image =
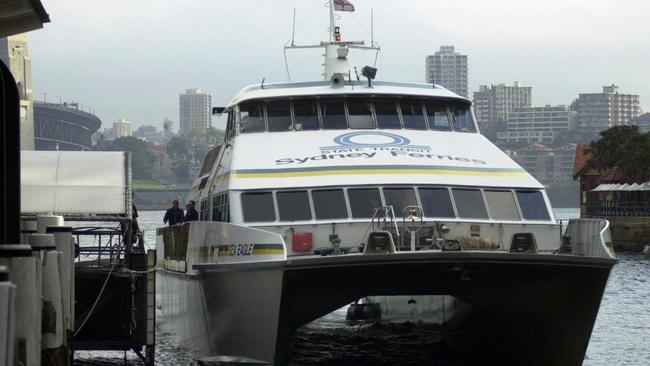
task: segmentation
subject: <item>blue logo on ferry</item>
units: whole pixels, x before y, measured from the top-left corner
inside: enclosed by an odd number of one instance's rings
[[[411,145],[411,140],[403,136],[391,133],[379,131],[356,131],[340,135],[334,138],[333,142],[337,144],[336,146],[328,146],[320,147],[321,152],[322,151],[355,148],[409,148],[414,149],[431,150],[428,146]],[[364,137],[375,137],[373,140],[378,142],[364,142]]]

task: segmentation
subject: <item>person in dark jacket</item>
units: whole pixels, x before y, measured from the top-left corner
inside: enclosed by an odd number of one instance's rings
[[[178,200],[173,200],[172,207],[167,210],[163,220],[164,223],[168,223],[171,226],[178,223],[182,223],[184,220],[184,214],[183,210],[179,208],[179,204]]]
[[[199,217],[199,215],[196,209],[195,208],[195,201],[191,200],[187,203],[186,208],[186,212],[184,220],[185,222],[190,221],[198,221]]]

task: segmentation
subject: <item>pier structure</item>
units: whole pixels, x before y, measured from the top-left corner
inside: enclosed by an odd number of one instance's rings
[[[60,285],[52,286],[61,288],[62,301],[51,301],[57,305],[54,312],[62,314],[61,320],[65,325],[63,351],[53,354],[54,359],[63,353],[68,361],[76,350],[109,350],[134,351],[146,365],[153,365],[155,344],[154,332],[155,320],[155,251],[147,251],[143,238],[133,213],[130,154],[125,152],[39,151],[24,151],[21,158],[23,163],[21,186],[23,194],[21,202],[21,217],[22,235],[31,242],[54,241],[62,264],[59,271]],[[44,215],[43,212],[54,212],[58,215]]]
[[[6,52],[0,52],[0,121],[0,189],[0,319],[0,365],[16,365],[19,360],[27,357],[27,339],[20,334],[21,330],[29,330],[34,335],[41,332],[40,323],[36,324],[29,321],[40,321],[40,293],[35,292],[39,277],[37,265],[27,266],[21,262],[34,263],[37,259],[29,245],[15,245],[20,241],[20,153],[21,145],[28,148],[33,146],[33,132],[30,140],[26,130],[22,129],[21,108],[28,107],[26,90],[31,94],[31,85],[26,85],[21,78],[16,78],[12,73],[16,68],[24,70],[26,49],[9,48],[10,38],[0,41],[3,46],[7,45]],[[11,0],[0,2],[0,38],[13,37],[22,38],[19,34],[43,27],[43,23],[49,22],[49,17],[40,0]],[[36,355],[31,363],[22,362],[23,365],[41,365],[40,344],[31,343]],[[35,314],[23,306],[23,300],[28,299],[27,304],[39,309],[39,314]],[[32,343],[37,337],[30,337]],[[28,141],[21,142],[22,137]]]
[[[580,181],[580,199],[581,217],[607,219],[610,223],[610,228],[614,249],[618,251],[642,251],[646,245],[650,244],[650,181],[637,181],[630,177],[625,176],[619,169],[613,168],[606,171],[599,171],[589,166],[588,161],[592,158],[587,151],[588,145],[577,145],[573,179]]]

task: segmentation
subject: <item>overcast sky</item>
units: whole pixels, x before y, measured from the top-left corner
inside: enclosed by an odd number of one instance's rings
[[[42,100],[45,91],[48,101],[75,100],[92,107],[107,128],[121,116],[130,120],[137,126],[151,124],[160,128],[165,117],[171,118],[178,129],[178,94],[188,88],[199,88],[212,94],[215,107],[225,105],[243,86],[261,82],[287,81],[282,48],[290,38],[293,9],[297,9],[297,44],[317,43],[327,37],[328,13],[323,0],[194,0],[190,1],[112,0],[42,0],[52,22],[29,34],[29,49],[32,59],[34,98]],[[350,0],[356,7],[356,13],[338,13],[344,40],[370,40],[370,7],[375,13],[375,40],[383,47],[378,62],[380,80],[424,82],[424,58],[443,45],[454,45],[458,51],[469,56],[470,95],[481,84],[511,83],[516,80],[533,87],[533,105],[568,104],[581,92],[600,92],[602,85],[618,84],[622,93],[640,94],[643,111],[650,111],[650,27],[647,22],[650,2],[645,0],[547,0],[543,1],[485,0]],[[320,79],[322,69],[319,49],[289,54],[292,81]],[[352,52],[352,65],[361,66],[374,63],[374,54]]]

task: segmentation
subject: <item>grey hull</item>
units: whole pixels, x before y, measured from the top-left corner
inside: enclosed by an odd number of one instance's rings
[[[285,364],[291,351],[291,342],[296,328],[360,298],[368,296],[450,295],[470,305],[471,309],[454,330],[459,335],[460,349],[476,355],[491,364],[527,364],[580,365],[584,357],[600,302],[610,270],[616,260],[565,255],[536,255],[476,252],[420,252],[390,255],[354,255],[292,259],[280,262],[251,265],[195,265],[201,274],[193,277],[162,271],[160,280],[162,297],[172,299],[173,305],[163,301],[163,313],[197,355],[238,355],[271,362],[278,365]]]

